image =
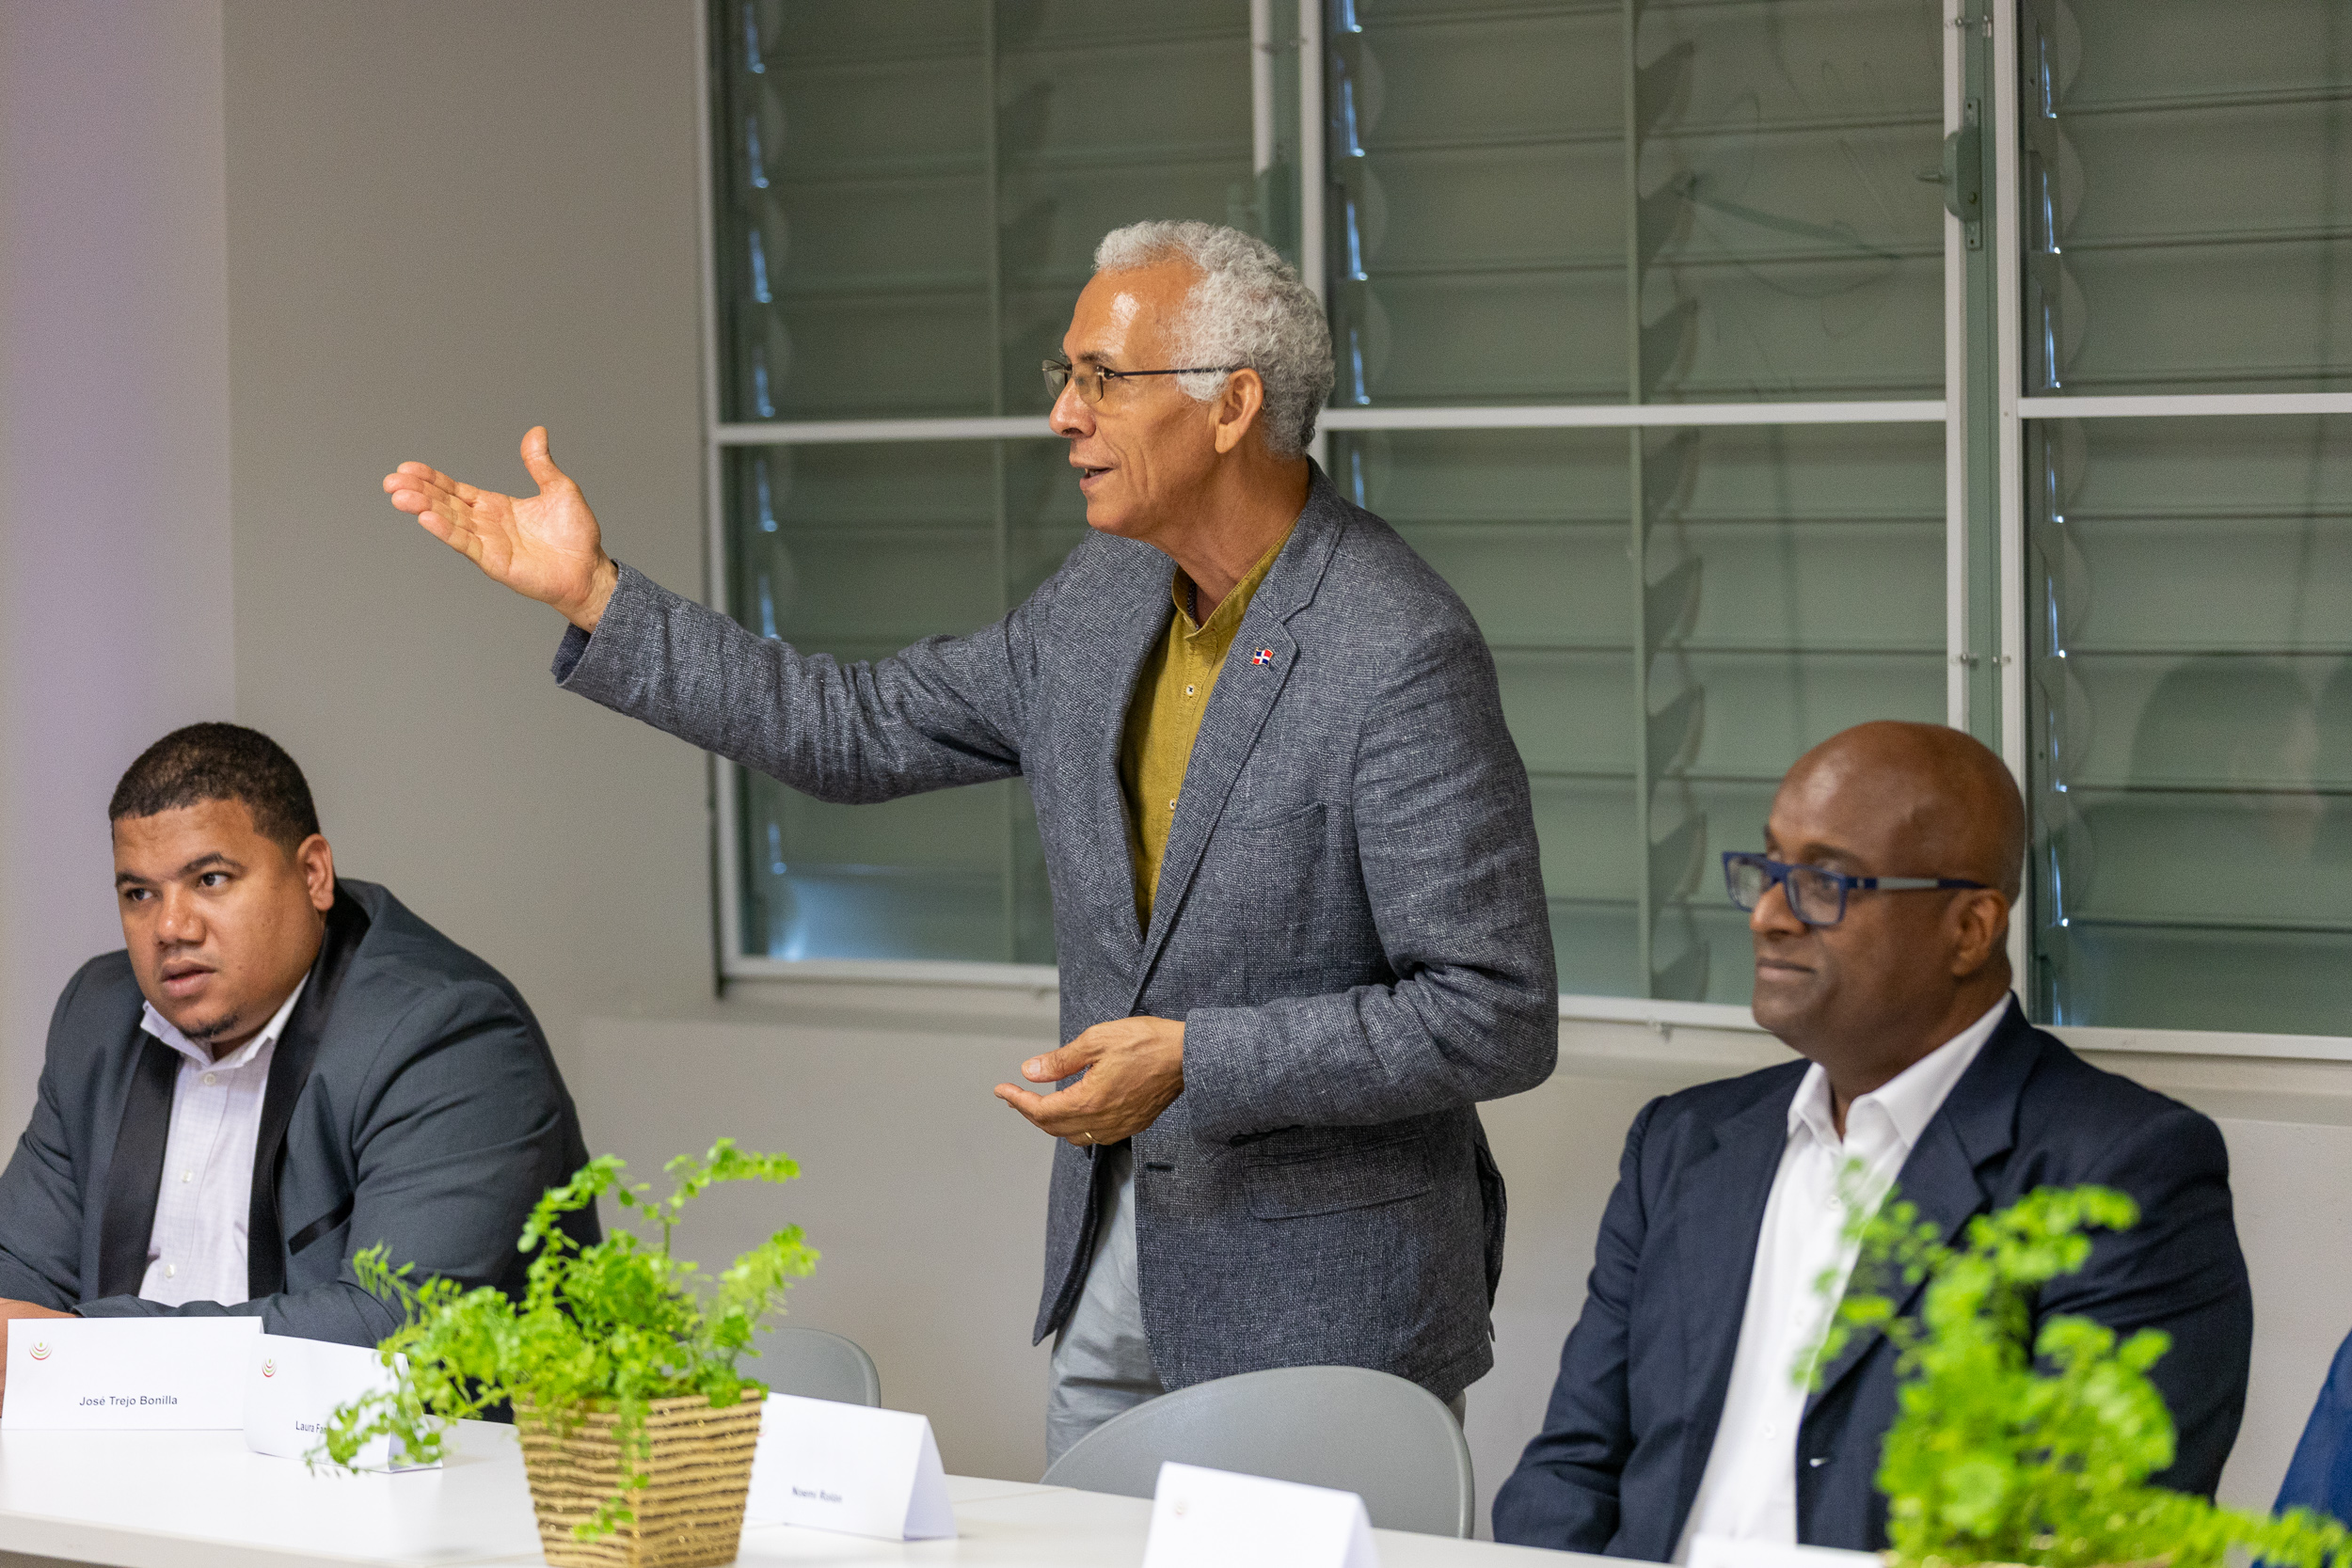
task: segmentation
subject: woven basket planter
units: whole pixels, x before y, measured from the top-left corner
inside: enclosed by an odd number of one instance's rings
[[[645,1420],[648,1483],[628,1498],[636,1520],[589,1542],[574,1539],[573,1527],[592,1519],[604,1500],[619,1489],[624,1471],[614,1412],[592,1410],[559,1434],[524,1401],[516,1402],[515,1417],[546,1560],[554,1568],[707,1568],[736,1560],[763,1405],[755,1387],[737,1405],[715,1409],[702,1395],[651,1402]]]

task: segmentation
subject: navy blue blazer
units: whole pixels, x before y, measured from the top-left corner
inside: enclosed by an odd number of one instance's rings
[[[1725,1398],[1766,1202],[1786,1144],[1788,1109],[1807,1066],[1802,1061],[1656,1100],[1635,1117],[1601,1227],[1582,1315],[1567,1338],[1544,1426],[1495,1498],[1494,1536],[1503,1542],[1665,1561],[1677,1547],[1707,1463]],[[2106,1184],[2137,1199],[2143,1218],[2130,1232],[2097,1235],[2086,1268],[2045,1288],[2035,1306],[2036,1323],[2059,1312],[2086,1316],[2123,1332],[2153,1325],[2172,1335],[2172,1349],[2152,1373],[2179,1427],[2176,1463],[2158,1481],[2210,1495],[2239,1427],[2253,1329],[2249,1284],[2234,1228],[2224,1141],[2208,1117],[2125,1079],[2090,1067],[2055,1037],[2029,1025],[2012,998],[2010,1010],[1924,1132],[1900,1172],[1899,1191],[1951,1238],[1972,1215],[1992,1212],[2043,1185]],[[1855,1339],[1809,1399],[1796,1447],[1798,1538],[1802,1544],[1873,1551],[1885,1546],[1886,1502],[1874,1486],[1883,1437],[1896,1416],[1895,1350],[1883,1335]]]

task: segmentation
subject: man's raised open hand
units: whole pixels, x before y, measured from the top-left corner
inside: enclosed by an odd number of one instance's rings
[[[519,498],[476,488],[418,462],[404,462],[383,483],[396,509],[414,515],[426,531],[467,556],[488,577],[524,595],[550,605],[581,629],[593,632],[617,582],[617,568],[601,546],[599,528],[578,485],[551,462],[547,428],[536,425],[521,439],[521,458],[540,494]]]

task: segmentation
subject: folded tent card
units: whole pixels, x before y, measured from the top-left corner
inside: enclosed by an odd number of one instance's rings
[[[305,1460],[320,1449],[325,1424],[336,1406],[352,1402],[370,1391],[392,1389],[396,1376],[373,1349],[262,1334],[252,1345],[244,1384],[244,1432],[248,1448],[258,1453]],[[352,1463],[353,1469],[395,1471],[437,1467],[438,1462],[421,1465],[390,1452],[389,1437],[377,1437],[363,1446]]]
[[[951,1538],[957,1533],[943,1466],[928,1418],[920,1415],[772,1393],[765,1402],[744,1521],[745,1527],[793,1525],[897,1541]]]
[[[151,1431],[157,1430],[237,1430],[246,1424],[246,1386],[254,1343],[262,1338],[261,1321],[254,1316],[187,1318],[16,1319],[8,1321],[6,1390],[0,1402],[0,1429]]]
[[[1358,1494],[1168,1462],[1159,1471],[1143,1568],[1377,1568],[1377,1550],[1365,1506]]]

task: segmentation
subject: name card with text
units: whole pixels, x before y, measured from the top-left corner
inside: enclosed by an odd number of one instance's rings
[[[1878,1554],[1701,1534],[1692,1540],[1689,1568],[1881,1568]]]
[[[1358,1494],[1168,1462],[1160,1468],[1143,1568],[1377,1568],[1377,1551],[1365,1506]]]
[[[233,1430],[244,1426],[245,1386],[252,1343],[262,1332],[257,1317],[213,1318],[19,1319],[8,1321],[6,1397],[0,1402],[0,1428],[79,1430]]]
[[[925,1416],[773,1393],[765,1402],[745,1516],[745,1527],[784,1524],[893,1540],[952,1538],[957,1528],[934,1435]]]
[[[262,1334],[252,1349],[245,1389],[244,1431],[248,1448],[262,1454],[301,1459],[319,1449],[319,1463],[329,1464],[321,1448],[323,1429],[333,1409],[374,1391],[391,1391],[395,1376],[373,1349]],[[390,1456],[389,1437],[376,1437],[362,1447],[352,1467],[369,1470],[402,1470],[431,1467]]]

